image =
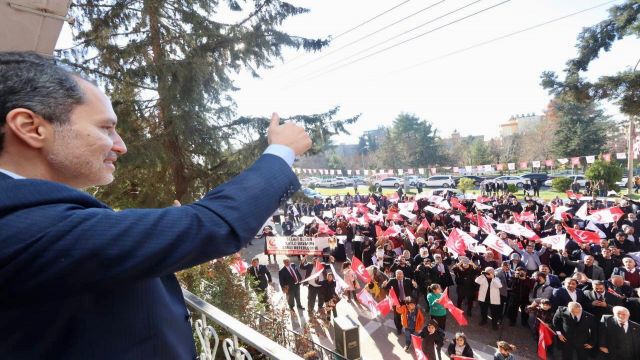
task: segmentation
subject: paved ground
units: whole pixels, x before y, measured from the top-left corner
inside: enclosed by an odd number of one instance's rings
[[[382,359],[387,360],[414,359],[413,353],[404,351],[404,336],[397,335],[391,313],[385,318],[373,317],[369,311],[358,303],[343,300],[337,305],[338,316],[347,316],[360,325],[360,347],[363,360],[373,360]],[[536,348],[537,344],[530,331],[520,325],[513,327],[504,324],[499,331],[493,331],[490,326],[478,327],[479,317],[479,309],[475,304],[473,317],[469,318],[469,326],[463,327],[458,326],[454,319],[449,316],[447,320],[447,328],[445,344],[449,342],[457,331],[464,331],[478,359],[492,359],[495,352],[495,343],[499,340],[504,340],[517,346],[516,357],[523,360],[536,359]],[[306,311],[299,311],[291,314],[291,328],[300,331],[305,324],[309,324],[315,340],[330,349],[334,349],[333,338],[333,324],[309,318]],[[253,257],[258,256],[261,264],[268,264],[266,255],[262,254],[264,245],[262,240],[255,240],[253,245],[246,248],[242,253],[243,258],[249,262]],[[278,256],[278,265],[272,264],[268,266],[276,283],[278,270],[282,265],[283,256]],[[275,302],[285,304],[280,288],[276,285],[272,297]],[[301,286],[301,299],[306,308],[306,287]],[[452,293],[451,298],[455,299],[456,294]],[[443,360],[447,358],[443,353]]]

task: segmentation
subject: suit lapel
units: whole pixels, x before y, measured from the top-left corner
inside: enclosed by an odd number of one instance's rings
[[[13,178],[1,172],[0,173],[0,181],[9,180]]]

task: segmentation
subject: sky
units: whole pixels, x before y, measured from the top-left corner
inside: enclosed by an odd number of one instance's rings
[[[399,113],[408,112],[433,123],[442,137],[448,137],[455,129],[463,135],[485,135],[486,139],[499,136],[499,124],[518,114],[542,113],[551,97],[540,85],[540,75],[544,70],[562,71],[566,61],[576,55],[576,38],[582,29],[606,19],[608,7],[625,1],[584,0],[310,0],[289,0],[295,5],[309,8],[309,13],[291,17],[282,24],[282,29],[288,33],[311,38],[334,38],[331,45],[316,53],[286,50],[283,59],[274,61],[273,68],[259,70],[260,78],[253,78],[248,72],[236,75],[236,86],[241,89],[232,95],[237,103],[237,115],[268,116],[275,111],[284,116],[319,113],[340,105],[339,119],[361,114],[360,120],[348,128],[352,134],[334,137],[335,143],[356,143],[363,131],[390,125]],[[611,50],[592,63],[586,75],[591,79],[635,66],[640,56],[640,40],[633,38],[615,42]],[[514,32],[605,3],[607,4],[562,20],[463,52],[448,54]],[[614,104],[605,104],[608,113],[617,119],[622,119]],[[396,7],[352,31],[347,31],[394,7]],[[69,33],[64,30],[59,44],[68,41]]]

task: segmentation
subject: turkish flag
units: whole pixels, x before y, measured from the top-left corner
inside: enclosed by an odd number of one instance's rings
[[[547,352],[546,350],[548,346],[552,344],[553,340],[554,333],[552,329],[544,322],[540,321],[538,330],[539,334],[538,347],[537,351],[538,355],[541,359],[546,360],[547,358]]]
[[[375,315],[378,313],[377,304],[372,296],[367,290],[363,288],[357,295],[357,297],[360,303],[365,306]]]
[[[404,218],[399,213],[395,212],[389,212],[387,215],[387,221],[393,221],[395,222],[404,221]]]
[[[381,316],[384,317],[391,311],[391,306],[390,301],[387,297],[381,301],[377,303],[377,309]]]
[[[495,234],[495,230],[493,228],[484,217],[479,214],[478,213],[477,219],[478,227],[488,234]]]
[[[504,241],[494,234],[489,234],[488,238],[485,238],[482,244],[490,248],[495,250],[501,254],[506,256],[510,255],[513,251]]]
[[[580,165],[580,157],[572,157],[571,160],[571,164],[574,165]]]
[[[607,223],[616,222],[625,214],[619,207],[611,207],[613,208],[608,208],[596,211],[589,215],[586,219],[599,224]]]
[[[468,325],[468,321],[464,316],[464,312],[460,309],[455,306],[448,296],[448,288],[446,288],[442,294],[441,298],[435,301],[437,302],[447,309],[458,323],[459,325],[464,326]]]
[[[564,228],[567,232],[576,242],[581,243],[594,243],[599,244],[601,240],[599,235],[595,232],[582,230],[578,230],[574,229],[564,226]]]
[[[390,302],[392,306],[400,306],[400,304],[397,296],[393,287],[391,287],[389,292],[389,296]]]
[[[392,236],[396,235],[400,233],[400,227],[396,225],[395,225],[387,228],[383,234],[383,236]]]
[[[517,213],[513,212],[512,214],[513,216],[515,221],[519,223],[522,223],[522,219],[521,218],[520,213]]]
[[[527,169],[528,167],[528,162],[520,162],[520,169]]]
[[[331,235],[335,235],[335,231],[331,230],[326,224],[319,224],[318,229],[318,234],[324,234]]]
[[[502,171],[503,169],[503,164],[496,164],[496,170],[498,171]]]
[[[454,252],[460,256],[465,255],[466,247],[465,243],[463,239],[458,232],[455,227],[451,232],[446,241],[446,245],[448,249]]]
[[[412,334],[411,337],[414,351],[417,360],[429,360],[422,350],[422,338],[418,336]]]
[[[423,219],[420,225],[424,228],[427,229],[431,228],[431,226],[427,220],[428,219]]]
[[[488,202],[491,201],[491,198],[483,196],[478,196],[476,200],[477,202],[482,203]]]
[[[351,268],[358,276],[364,283],[369,283],[371,282],[371,278],[369,273],[366,269],[362,262],[356,257],[354,256],[352,259]]]
[[[532,230],[528,224],[525,224],[525,228],[530,231],[532,232],[536,235],[529,237],[529,239],[536,241],[534,240],[539,240],[540,238],[540,236],[539,236],[534,232]]]
[[[552,167],[554,163],[554,160],[545,160],[545,165],[549,167]]]
[[[467,208],[463,205],[460,202],[458,198],[452,197],[450,200],[452,206],[455,208],[464,212],[466,212]]]

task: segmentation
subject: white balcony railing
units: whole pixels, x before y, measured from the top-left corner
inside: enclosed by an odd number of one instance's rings
[[[200,360],[213,360],[221,348],[226,360],[253,360],[251,353],[239,343],[240,342],[259,352],[264,356],[271,359],[286,360],[302,360],[302,358],[221,310],[206,302],[187,290],[182,288],[185,301],[191,314],[191,321],[196,336],[201,346]],[[223,340],[221,345],[219,336],[214,328],[212,323],[227,330],[232,336]]]

